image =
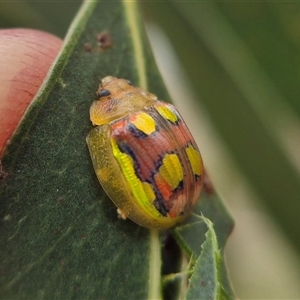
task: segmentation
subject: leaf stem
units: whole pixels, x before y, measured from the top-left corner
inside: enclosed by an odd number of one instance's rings
[[[148,299],[161,299],[161,247],[159,235],[159,231],[151,228],[150,233],[150,250],[149,271],[149,284]]]
[[[176,273],[171,273],[167,275],[166,274],[163,278],[163,285],[164,285],[169,282],[173,281],[178,278],[182,279],[182,278],[191,276],[193,274],[193,270],[184,270],[184,271]]]

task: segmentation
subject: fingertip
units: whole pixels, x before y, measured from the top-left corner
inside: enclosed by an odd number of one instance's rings
[[[50,67],[58,53],[62,45],[62,40],[48,33],[40,31],[28,29],[6,29],[0,31],[0,63],[1,67],[0,72],[0,153],[2,153],[7,142],[17,127],[26,109],[33,99],[42,83]]]

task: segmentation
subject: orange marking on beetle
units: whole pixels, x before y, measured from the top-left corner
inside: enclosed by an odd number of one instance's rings
[[[167,201],[172,195],[173,193],[172,188],[164,178],[163,178],[158,174],[157,174],[154,176],[155,182],[158,188],[164,199],[165,200]]]

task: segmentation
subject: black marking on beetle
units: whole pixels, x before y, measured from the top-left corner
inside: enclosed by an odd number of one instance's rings
[[[141,181],[139,172],[141,168],[137,158],[134,151],[132,149],[125,141],[121,140],[116,140],[117,145],[119,149],[122,153],[124,153],[128,155],[132,158],[135,172],[138,178],[139,178]]]
[[[165,120],[171,124],[175,126],[180,126],[180,123],[181,121],[178,117],[177,120],[175,122],[171,120],[164,117],[163,116],[164,120]]]
[[[130,123],[129,125],[128,123],[128,128],[129,132],[133,134],[133,136],[138,137],[136,138],[140,138],[142,139],[148,137],[148,134],[145,133],[137,128],[134,124]]]
[[[157,210],[158,210],[161,215],[166,216],[169,211],[169,210],[166,206],[166,200],[171,201],[172,203],[172,198],[176,198],[177,197],[177,193],[184,189],[184,182],[185,181],[181,180],[176,188],[172,190],[172,195],[170,199],[164,199],[154,179],[154,176],[159,172],[159,168],[163,165],[163,159],[166,155],[171,154],[176,154],[179,158],[180,160],[180,156],[175,152],[174,151],[170,152],[164,153],[164,156],[159,159],[156,163],[154,170],[151,175],[149,180],[146,181],[149,182],[153,188],[156,196],[156,198],[153,202],[153,204]],[[181,213],[184,214],[184,211]]]
[[[152,187],[154,191],[155,195],[155,200],[153,200],[153,204],[160,214],[166,217],[169,212],[169,210],[166,206],[165,204],[165,200],[162,195],[154,179],[155,172],[152,172],[152,174],[148,180],[145,181],[150,184]]]
[[[200,180],[201,182],[202,178],[202,175],[200,174],[201,175],[195,174],[194,174],[196,181]]]
[[[160,214],[166,217],[169,211],[167,209],[162,198],[156,198],[153,202],[153,204]]]
[[[112,93],[108,90],[106,89],[102,89],[96,94],[100,97],[99,98],[107,96],[108,96]]]

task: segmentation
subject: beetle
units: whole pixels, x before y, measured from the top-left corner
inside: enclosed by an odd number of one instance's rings
[[[133,85],[127,80],[106,75],[102,80],[97,93],[98,98],[90,107],[90,118],[95,128],[91,130],[87,137],[87,143],[95,171],[100,183],[107,194],[117,207],[119,216],[124,219],[128,218],[140,225],[149,228],[164,229],[172,226],[186,217],[197,203],[203,183],[204,173],[202,158],[196,143],[184,121],[174,106],[168,103],[158,100],[157,96]]]

